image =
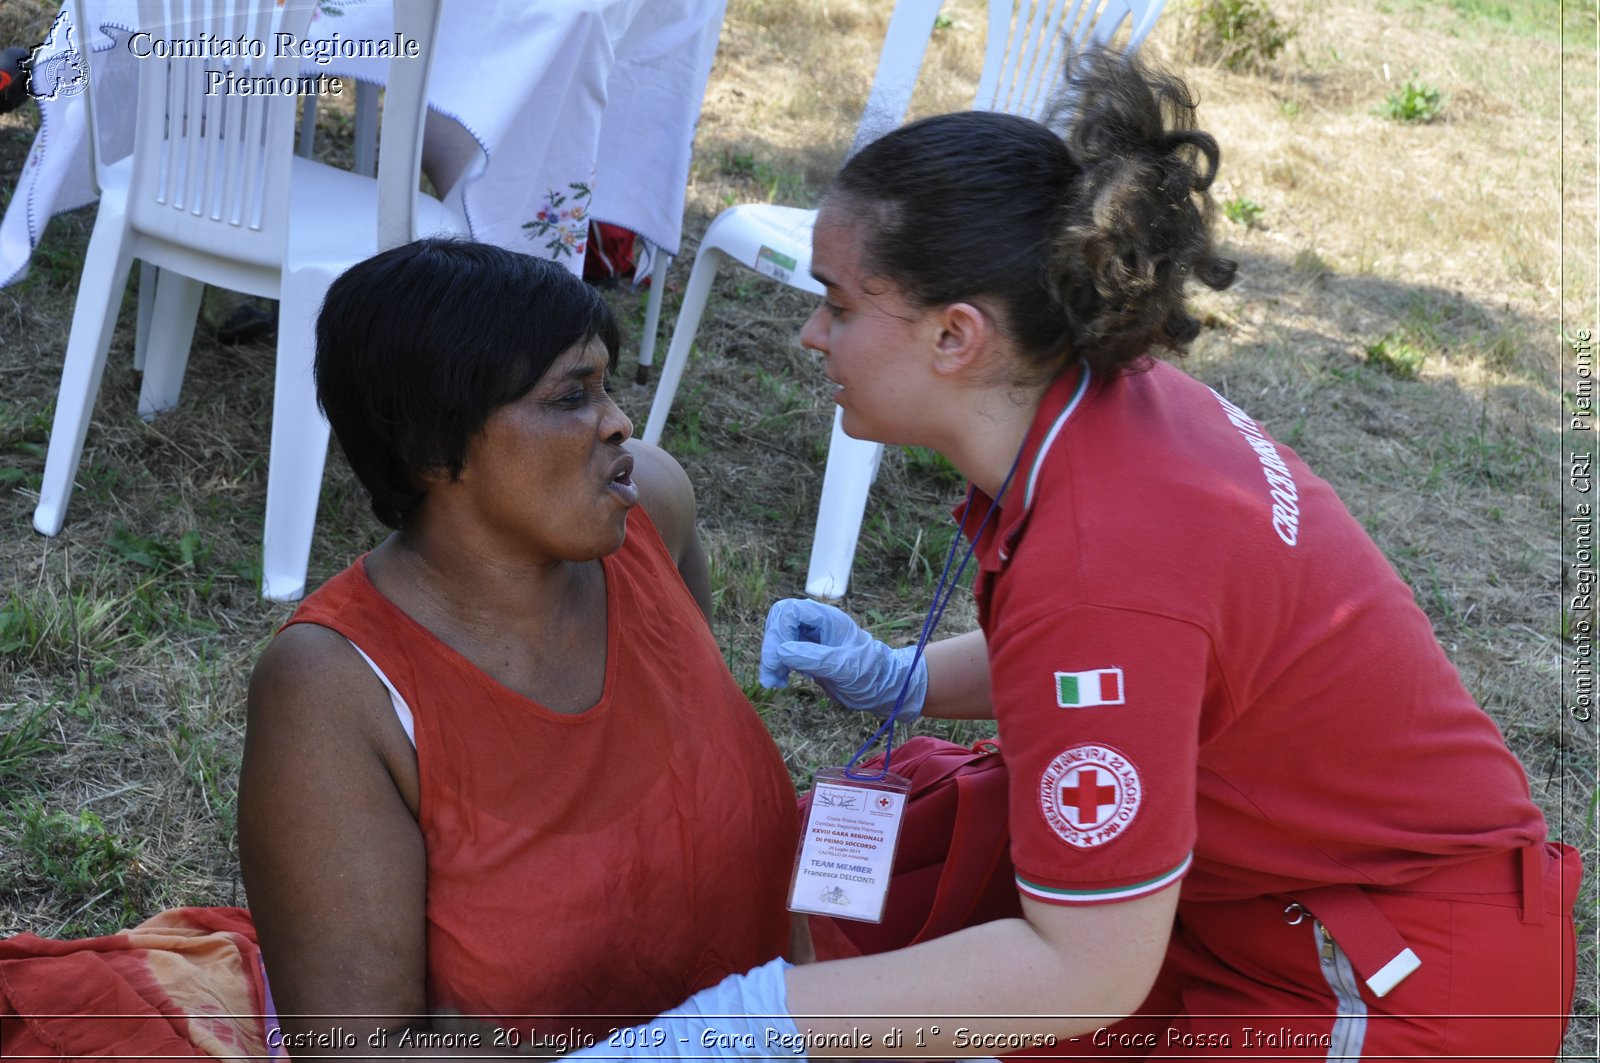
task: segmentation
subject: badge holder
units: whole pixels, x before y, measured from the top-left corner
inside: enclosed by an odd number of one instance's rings
[[[926,646],[990,518],[994,515],[1020,460],[1020,451],[953,576],[949,572],[964,533],[972,498],[971,488],[959,531],[953,539],[935,594],[920,634],[913,660],[889,716],[843,767],[821,769],[815,776],[806,821],[801,832],[788,904],[790,911],[875,923],[881,922],[891,878],[902,818],[911,784],[910,780],[889,770],[892,762],[894,730],[909,684]],[[874,774],[857,772],[856,765],[881,736],[885,737],[884,767]]]
[[[855,778],[848,768],[825,768],[816,774],[807,817],[800,840],[789,901],[789,910],[876,923],[882,920],[910,779],[887,771],[877,778]]]

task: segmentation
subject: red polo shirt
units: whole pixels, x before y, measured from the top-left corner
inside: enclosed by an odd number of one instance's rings
[[[1407,587],[1325,482],[1222,396],[1165,363],[1108,381],[1074,368],[1049,388],[1028,434],[1009,495],[979,542],[976,592],[990,659],[994,710],[1011,773],[1010,814],[1019,887],[1032,896],[1064,904],[1115,901],[1150,893],[1183,878],[1188,900],[1231,899],[1331,883],[1401,885],[1440,865],[1543,838],[1546,828],[1519,764],[1460,681]],[[990,503],[976,494],[974,521]]]

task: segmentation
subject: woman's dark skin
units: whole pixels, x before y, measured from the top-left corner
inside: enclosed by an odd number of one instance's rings
[[[397,532],[367,556],[369,578],[383,595],[498,682],[558,712],[579,713],[599,700],[606,670],[606,579],[600,558],[620,547],[634,503],[648,511],[696,601],[710,619],[710,582],[705,553],[694,530],[694,494],[680,466],[660,449],[629,441],[632,426],[604,389],[606,350],[592,342],[563,353],[527,395],[495,410],[470,447],[461,476],[429,475],[425,499]],[[252,678],[239,806],[242,865],[284,1035],[325,1033],[339,1021],[359,1041],[352,1054],[385,1055],[367,1044],[367,1035],[382,1028],[394,1047],[400,1027],[426,1028],[431,1021],[425,1002],[425,850],[418,822],[419,779],[416,755],[378,678],[347,640],[330,629],[304,623],[285,630],[264,652]],[[628,464],[637,494],[612,482]],[[496,1054],[486,1033],[483,1054]]]

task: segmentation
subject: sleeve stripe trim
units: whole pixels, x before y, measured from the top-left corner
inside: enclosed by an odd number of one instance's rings
[[[1073,890],[1050,887],[1026,881],[1020,874],[1016,876],[1016,883],[1023,892],[1040,898],[1061,903],[1075,903],[1098,902],[1130,899],[1157,891],[1181,879],[1191,866],[1193,857],[1191,852],[1176,868],[1147,880],[1129,885],[1098,890]]]

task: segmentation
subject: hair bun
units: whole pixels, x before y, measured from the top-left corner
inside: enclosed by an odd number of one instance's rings
[[[1216,288],[1230,282],[1234,265],[1216,257],[1211,244],[1209,190],[1220,157],[1214,139],[1193,127],[1193,102],[1182,83],[1115,52],[1092,47],[1074,55],[1050,123],[991,110],[959,112],[913,121],[867,144],[850,158],[830,190],[822,218],[829,224],[849,223],[860,247],[862,275],[893,286],[914,307],[935,307],[971,300],[994,314],[1027,372],[1051,376],[1076,358],[1109,375],[1144,358],[1156,346],[1179,350],[1198,334],[1199,324],[1185,311],[1184,286],[1191,275]]]
[[[1179,352],[1199,334],[1199,322],[1185,309],[1184,286],[1189,275],[1219,290],[1232,282],[1237,263],[1215,256],[1210,230],[1212,208],[1208,193],[1218,169],[1220,152],[1214,137],[1194,127],[1195,102],[1181,81],[1120,52],[1092,45],[1069,59],[1064,92],[1051,117],[1076,165],[1074,175],[1062,191],[1063,215],[1049,264],[1051,285],[1074,328],[1065,339],[1080,356],[1103,369],[1135,363],[1157,344]]]

